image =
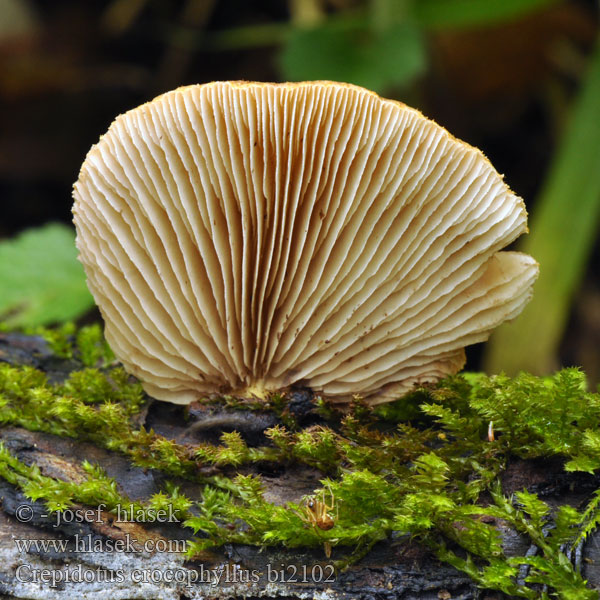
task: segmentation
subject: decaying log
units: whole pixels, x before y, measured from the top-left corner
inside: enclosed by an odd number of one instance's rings
[[[134,599],[267,598],[376,599],[380,600],[501,599],[501,594],[478,590],[467,576],[440,562],[422,548],[400,537],[376,545],[364,559],[342,572],[335,572],[331,564],[340,550],[334,547],[332,559],[326,558],[323,549],[302,551],[230,545],[208,552],[199,560],[188,563],[180,552],[162,551],[170,540],[185,540],[188,533],[176,524],[116,523],[113,516],[94,507],[74,506],[68,519],[59,519],[40,501],[32,502],[19,490],[0,478],[0,593],[10,598],[58,599]],[[133,466],[126,458],[88,443],[11,426],[0,429],[0,441],[24,463],[38,465],[42,474],[77,483],[82,477],[80,462],[85,459],[101,466],[117,483],[122,493],[134,500],[146,500],[160,489],[166,477],[162,473]],[[564,474],[559,464],[516,462],[505,472],[503,484],[508,492],[528,487],[548,501],[577,505],[600,485],[594,476]],[[207,440],[219,433],[224,423],[224,416],[199,412],[195,417],[198,425],[191,429],[182,417],[184,408],[155,401],[143,416],[145,422],[164,435],[180,441],[188,434]],[[57,382],[78,364],[56,359],[40,338],[3,334],[0,338],[0,359],[15,364],[30,364],[46,371]],[[270,502],[297,501],[318,486],[322,474],[316,469],[295,466],[262,473]],[[593,585],[600,586],[599,537],[589,539],[581,556],[572,558],[581,562],[584,577]],[[243,413],[235,415],[236,427],[246,433],[249,444],[261,443],[261,431],[274,424],[269,417]],[[503,531],[507,555],[527,553],[529,543],[512,530]],[[200,496],[202,485],[180,480],[181,490],[191,498]],[[140,552],[143,541],[150,540],[159,551]],[[137,547],[126,545],[137,539]]]

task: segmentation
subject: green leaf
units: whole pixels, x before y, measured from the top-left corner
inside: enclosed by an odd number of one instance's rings
[[[568,317],[571,300],[581,281],[589,255],[596,240],[600,218],[600,120],[597,115],[600,104],[600,44],[591,60],[587,79],[573,110],[570,123],[539,197],[530,224],[531,233],[519,248],[540,262],[540,276],[534,287],[533,299],[515,321],[502,327],[493,335],[487,348],[486,367],[487,372],[505,371],[511,374],[523,369],[538,374],[548,372],[552,367]]]
[[[33,326],[71,320],[80,316],[94,305],[94,301],[86,286],[84,271],[77,258],[73,229],[65,225],[51,224],[40,228],[27,230],[16,238],[0,242],[0,319],[5,320],[9,327]]]
[[[493,24],[515,19],[558,2],[560,0],[419,0],[413,4],[415,15],[421,24],[428,28],[457,28]]]
[[[366,28],[363,20],[343,15],[332,19],[317,28],[293,30],[280,58],[284,78],[291,81],[320,80],[343,81],[363,86],[374,91],[382,92],[391,86],[407,84],[425,70],[426,60],[422,35],[418,27],[410,22],[394,23],[384,30]]]

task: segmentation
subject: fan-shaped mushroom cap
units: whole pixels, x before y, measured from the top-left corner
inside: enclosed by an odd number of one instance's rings
[[[528,255],[499,251],[526,230],[526,208],[479,151],[459,141],[417,111],[355,86],[326,82],[283,84],[224,82],[177,89],[118,117],[87,157],[74,188],[77,243],[91,289],[103,315],[109,344],[128,370],[140,378],[151,396],[183,404],[215,392],[258,392],[301,383],[342,403],[358,393],[374,403],[398,398],[416,383],[434,381],[463,367],[465,345],[485,340],[496,325],[519,314],[530,296],[538,265]]]

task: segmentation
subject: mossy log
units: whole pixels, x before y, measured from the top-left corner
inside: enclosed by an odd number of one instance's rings
[[[177,550],[190,534],[165,517],[152,524],[116,520],[114,515],[97,507],[75,505],[60,518],[41,501],[31,501],[19,488],[0,478],[0,495],[3,514],[0,523],[0,593],[9,598],[94,599],[296,598],[437,600],[442,599],[505,599],[501,593],[482,591],[464,574],[440,562],[424,548],[402,537],[379,542],[358,562],[343,570],[333,569],[334,560],[339,560],[343,551],[335,547],[329,559],[324,548],[293,550],[227,544],[189,561]],[[11,453],[27,465],[38,465],[41,474],[65,481],[79,482],[82,478],[81,461],[100,465],[129,499],[143,501],[162,489],[165,475],[157,470],[136,468],[126,457],[85,442],[7,425],[0,430],[0,439]],[[199,407],[184,414],[184,408],[153,401],[139,418],[162,435],[179,440],[216,440],[223,429],[237,429],[251,445],[267,442],[260,437],[266,428],[276,424],[276,418],[249,411],[206,412]],[[564,473],[560,464],[552,462],[516,461],[504,472],[503,488],[507,491],[529,488],[554,505],[568,503],[576,506],[600,483],[592,476]],[[52,380],[59,381],[79,366],[74,359],[58,360],[41,338],[2,333],[0,337],[0,361],[32,365],[46,372]],[[262,478],[270,501],[280,504],[297,501],[314,490],[323,474],[317,469],[305,466],[252,465]],[[600,537],[592,536],[573,560],[580,563],[583,575],[593,587],[600,587]],[[536,553],[536,548],[500,521],[506,555]],[[177,482],[188,497],[200,498],[203,486],[183,479]],[[306,412],[305,419],[317,418]]]

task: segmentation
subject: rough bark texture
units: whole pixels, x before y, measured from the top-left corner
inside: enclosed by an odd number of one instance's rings
[[[478,590],[465,575],[439,562],[425,550],[401,538],[377,545],[363,560],[344,571],[335,573],[330,565],[341,550],[334,548],[332,559],[327,559],[323,551],[289,551],[230,545],[205,554],[202,561],[188,562],[177,552],[101,551],[118,542],[154,540],[184,539],[185,533],[176,525],[143,526],[137,523],[116,523],[108,512],[80,513],[81,521],[57,523],[56,514],[50,514],[42,502],[33,502],[4,480],[0,480],[0,594],[7,598],[74,599],[138,599],[263,598],[384,599],[388,600],[499,599],[501,594]],[[125,458],[87,443],[14,427],[0,428],[0,439],[15,456],[29,464],[37,464],[43,474],[72,482],[82,479],[80,463],[84,458],[99,465],[118,482],[121,491],[134,500],[145,500],[160,489],[164,474],[135,467]],[[190,435],[207,441],[228,425],[242,431],[249,443],[260,443],[262,430],[274,424],[269,417],[256,421],[256,414],[203,414],[202,409],[191,413],[197,424],[191,428],[182,421],[182,408],[154,402],[142,418],[158,432],[181,441]],[[506,471],[503,483],[507,492],[527,487],[548,501],[578,505],[600,482],[591,476],[565,475],[558,463],[516,462]],[[53,380],[60,380],[77,364],[54,358],[41,339],[3,334],[0,338],[0,359],[15,364],[31,364],[46,371]],[[266,484],[269,501],[282,503],[297,499],[315,489],[322,474],[310,468],[298,467],[260,472]],[[573,560],[581,563],[584,576],[593,586],[600,586],[599,546],[597,536]],[[507,555],[535,552],[519,535],[509,529],[503,531]],[[17,540],[67,540],[66,548],[34,542],[28,550],[20,549]],[[181,480],[182,491],[190,497],[198,497],[201,486]],[[52,583],[52,578],[63,577],[68,570],[76,581]],[[301,416],[303,399],[299,397],[297,409]],[[46,578],[46,582],[29,581],[36,578]],[[199,579],[188,586],[188,580]]]

